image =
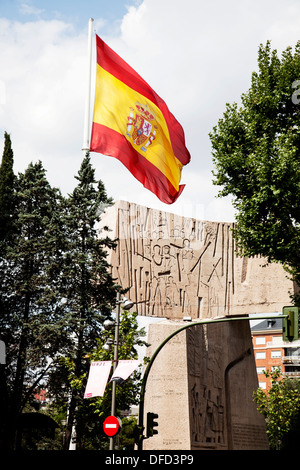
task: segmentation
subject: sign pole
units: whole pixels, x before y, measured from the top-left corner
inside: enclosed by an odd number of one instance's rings
[[[116,435],[117,435],[120,430],[121,426],[121,422],[118,417],[112,416],[108,416],[105,420],[103,424],[103,429],[105,434],[111,438],[112,438]]]
[[[113,371],[114,372],[117,366],[118,358],[119,335],[120,310],[120,294],[118,291],[117,296],[117,312],[115,326],[114,352]],[[112,380],[112,394],[111,415],[115,417],[116,411],[116,381]],[[114,450],[114,440],[113,435],[110,439],[110,450]]]

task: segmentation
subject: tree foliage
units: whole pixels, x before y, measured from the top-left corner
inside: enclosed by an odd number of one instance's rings
[[[30,164],[24,174],[19,174],[14,184],[14,217],[4,237],[5,247],[1,250],[0,265],[0,306],[1,310],[0,321],[1,339],[5,342],[7,349],[7,366],[3,372],[5,376],[3,387],[3,392],[6,404],[5,408],[7,428],[3,435],[11,442],[16,426],[16,422],[26,403],[32,397],[34,384],[42,377],[42,370],[46,367],[48,359],[52,357],[59,347],[59,340],[60,332],[58,326],[60,318],[57,314],[51,287],[51,280],[50,271],[55,258],[55,241],[53,237],[54,217],[56,213],[58,203],[56,190],[52,189],[46,179],[44,170],[40,162],[36,164]],[[12,192],[10,187],[7,192]]]
[[[101,341],[103,319],[110,317],[116,302],[117,292],[124,292],[111,276],[107,249],[115,247],[116,242],[108,237],[99,239],[97,228],[103,209],[112,203],[101,181],[96,181],[89,154],[84,155],[77,177],[77,184],[73,192],[65,198],[57,188],[51,187],[41,162],[30,163],[25,172],[15,176],[13,172],[13,154],[9,135],[5,133],[5,143],[0,173],[0,217],[1,221],[0,246],[0,338],[6,345],[6,365],[0,365],[0,448],[15,449],[20,414],[34,405],[34,391],[43,388],[47,389],[47,396],[52,398],[52,407],[59,416],[68,416],[65,438],[65,449],[69,445],[72,427],[77,426],[78,441],[83,449],[99,420],[99,412],[88,406],[83,399],[85,382],[91,358],[98,349]],[[125,354],[133,355],[133,343],[137,341],[135,320],[132,316],[132,331],[127,321],[126,341],[122,347],[127,348]],[[135,402],[137,394],[136,382],[126,389],[120,401],[125,406]]]
[[[97,224],[100,219],[101,207],[110,205],[112,201],[108,198],[102,182],[96,180],[88,152],[84,157],[76,179],[78,183],[72,193],[65,201],[63,217],[63,224],[65,232],[65,243],[63,247],[63,261],[60,272],[61,280],[61,294],[64,300],[64,313],[65,323],[64,328],[67,333],[69,345],[64,364],[73,364],[73,377],[71,381],[65,381],[66,375],[61,373],[63,368],[58,365],[50,374],[55,376],[54,382],[56,390],[58,385],[57,371],[63,379],[63,386],[69,388],[70,400],[68,412],[68,421],[65,445],[67,449],[70,442],[72,428],[83,397],[80,384],[88,368],[87,354],[97,345],[97,339],[104,318],[109,315],[116,301],[116,292],[122,288],[116,285],[110,273],[107,258],[107,248],[115,247],[115,243],[108,238],[100,239],[97,233]]]
[[[13,163],[14,161],[10,135],[5,131],[4,138],[4,148],[0,170],[0,241],[3,241],[8,235],[13,221],[14,209],[14,184],[15,176],[13,170]]]
[[[82,399],[78,402],[78,406],[76,414],[77,430],[77,445],[79,449],[87,449],[91,448],[98,449],[108,449],[109,445],[109,439],[104,434],[102,426],[105,418],[111,414],[112,384],[109,379],[103,397],[97,397],[86,399]],[[122,310],[119,323],[119,335],[118,358],[120,360],[138,359],[138,353],[137,346],[142,346],[148,344],[142,339],[145,334],[144,329],[139,329],[137,319],[137,313]],[[121,416],[121,412],[125,411],[129,411],[130,407],[139,403],[139,397],[141,374],[141,370],[139,367],[126,381],[121,384],[116,386],[116,412],[117,416]],[[87,355],[86,360],[89,367],[91,361],[114,361],[114,346],[109,350],[105,350],[104,346],[110,339],[110,344],[114,345],[114,328],[107,330],[102,328],[97,340],[97,347],[90,351]],[[79,378],[75,372],[75,363],[67,358],[64,359],[68,370],[68,380],[78,391],[83,398],[88,376],[89,368],[86,368]],[[127,446],[130,441],[132,446],[134,439],[134,424],[132,421],[130,435],[123,433]]]
[[[300,41],[296,46],[294,52],[290,46],[279,57],[276,50],[272,50],[269,41],[265,46],[260,45],[258,55],[258,71],[252,74],[251,87],[241,98],[241,106],[236,103],[227,105],[223,116],[210,134],[214,165],[214,184],[221,186],[219,196],[231,195],[236,212],[236,224],[234,233],[240,253],[246,256],[261,255],[267,258],[269,262],[281,262],[299,285],[300,279],[300,114],[299,94],[300,64]]]
[[[259,388],[254,394],[254,400],[258,406],[258,410],[264,417],[266,421],[268,439],[271,450],[277,450],[298,449],[300,432],[300,381],[295,379],[285,379],[279,380],[280,374],[280,369],[272,372],[266,371],[265,375],[272,378],[272,387],[267,393]]]

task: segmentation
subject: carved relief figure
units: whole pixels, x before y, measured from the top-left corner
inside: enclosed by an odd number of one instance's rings
[[[118,206],[116,221],[116,235],[119,240],[116,248],[111,255],[112,272],[124,288],[129,288],[128,295],[137,304],[137,312],[142,315],[151,315],[172,318],[181,318],[186,315],[196,318],[206,318],[241,313],[251,313],[251,302],[260,308],[266,300],[266,289],[258,279],[263,262],[258,259],[249,260],[236,256],[232,233],[233,224],[218,222],[208,222],[191,219],[129,203],[123,203]],[[270,279],[268,286],[270,300],[279,297],[278,290]],[[257,285],[252,294],[247,296],[245,302],[245,294],[252,281]],[[273,279],[278,279],[278,274],[274,270]],[[253,311],[258,312],[258,308],[253,306]],[[270,311],[276,311],[273,307]]]

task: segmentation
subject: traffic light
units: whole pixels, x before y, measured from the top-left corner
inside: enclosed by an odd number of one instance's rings
[[[288,307],[283,307],[283,312],[282,310],[283,315],[287,315],[287,317],[283,318],[282,325],[282,333],[283,341],[292,341],[297,340],[299,336],[298,332],[298,328],[299,308],[297,307],[290,307],[286,306]]]
[[[158,426],[158,424],[155,420],[158,418],[158,414],[153,413],[148,411],[147,416],[146,435],[147,438],[151,437],[155,434],[158,434],[158,431],[153,428]]]

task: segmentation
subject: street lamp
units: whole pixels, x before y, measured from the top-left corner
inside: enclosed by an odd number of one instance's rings
[[[109,352],[111,349],[111,345],[113,344],[113,340],[110,338],[108,338],[106,342],[103,346],[103,348],[104,350]]]
[[[120,298],[120,294],[118,291],[117,296],[117,310],[115,323],[109,319],[104,321],[103,325],[105,329],[111,329],[114,325],[115,329],[114,348],[113,373],[115,370],[117,365],[118,359],[119,334],[120,308],[122,303],[125,310],[130,310],[134,303],[124,296],[122,300]],[[112,380],[112,396],[111,415],[115,417],[116,411],[116,381]],[[103,347],[106,350],[110,350],[111,345],[113,340],[108,340]],[[114,439],[112,436],[110,439],[110,450],[114,450]]]

